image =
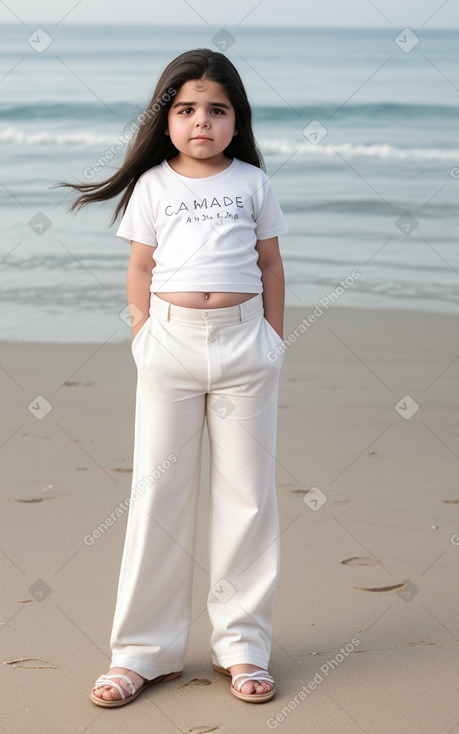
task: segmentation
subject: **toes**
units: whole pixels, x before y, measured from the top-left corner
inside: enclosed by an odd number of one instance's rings
[[[101,700],[110,701],[116,700],[120,697],[118,691],[112,687],[105,686],[95,689],[94,694],[97,697],[103,699]]]
[[[247,681],[242,685],[240,691],[244,694],[252,694],[256,692],[256,687],[255,683],[251,681]]]
[[[272,690],[272,685],[265,682],[260,682],[255,680],[245,682],[241,687],[241,692],[248,695],[254,694],[260,694],[267,693]]]
[[[117,700],[121,698],[120,697],[119,693],[116,689],[112,688],[108,688],[103,691],[103,696],[104,700],[111,701]]]

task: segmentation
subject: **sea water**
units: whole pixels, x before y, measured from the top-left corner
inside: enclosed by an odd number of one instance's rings
[[[160,73],[170,60],[185,50],[204,46],[225,52],[241,72],[253,109],[255,134],[264,156],[266,168],[291,230],[280,238],[286,274],[286,302],[308,312],[322,301],[327,307],[404,308],[455,313],[459,310],[458,200],[459,192],[459,90],[458,39],[456,31],[393,29],[389,30],[103,26],[53,26],[46,28],[3,26],[0,53],[0,149],[2,164],[0,191],[2,234],[0,245],[2,313],[0,339],[97,342],[130,338],[125,316],[125,283],[129,246],[115,236],[116,227],[108,227],[115,202],[94,205],[75,216],[67,213],[73,194],[53,187],[57,180],[78,181],[99,180],[110,176],[122,163],[125,147],[119,142],[148,102]]]

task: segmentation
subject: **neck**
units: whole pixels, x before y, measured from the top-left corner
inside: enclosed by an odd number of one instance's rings
[[[203,159],[192,158],[181,153],[179,155],[168,161],[169,164],[173,170],[182,175],[192,178],[201,178],[215,175],[223,171],[231,165],[232,159],[228,158],[222,153],[211,158]]]

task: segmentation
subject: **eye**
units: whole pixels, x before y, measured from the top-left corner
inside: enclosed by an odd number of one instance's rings
[[[213,112],[215,116],[219,116],[224,115],[224,111],[220,108],[215,108],[214,107]]]
[[[180,114],[187,116],[191,113],[193,112],[193,108],[190,107],[182,109],[179,113]]]

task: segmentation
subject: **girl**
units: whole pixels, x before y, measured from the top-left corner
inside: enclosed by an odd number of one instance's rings
[[[212,627],[211,645],[214,670],[232,676],[231,693],[248,702],[265,702],[275,695],[275,684],[267,669],[270,655],[273,607],[279,564],[279,530],[275,482],[275,454],[278,383],[282,357],[273,362],[266,356],[282,342],[284,278],[277,236],[288,229],[262,165],[262,159],[252,134],[250,105],[238,72],[225,55],[204,48],[179,55],[163,72],[139,130],[120,169],[104,183],[67,184],[81,192],[72,209],[122,194],[113,216],[124,213],[117,235],[131,245],[126,288],[133,330],[132,352],[138,371],[132,493],[111,641],[112,663],[109,673],[99,678],[90,694],[92,702],[105,707],[122,706],[136,698],[147,686],[181,676],[191,622],[192,581],[202,433],[206,422],[210,445],[210,586],[207,607]]]

